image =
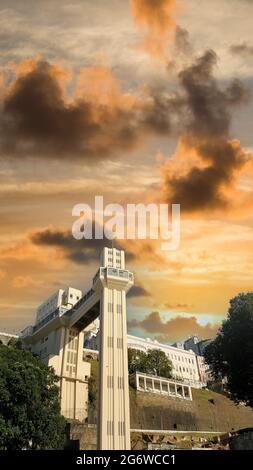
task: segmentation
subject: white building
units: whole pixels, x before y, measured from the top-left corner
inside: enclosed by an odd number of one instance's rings
[[[145,339],[128,334],[127,338],[128,348],[136,349],[145,352],[154,349],[162,350],[172,362],[172,375],[175,380],[179,380],[195,388],[201,388],[206,386],[206,374],[205,376],[206,366],[203,357],[197,355],[192,351],[188,351],[172,346],[160,343],[158,341],[149,339],[150,338]],[[89,342],[85,342],[85,347],[90,349],[99,350],[99,334],[93,335],[90,332],[89,338],[90,338]]]
[[[67,418],[83,421],[87,418],[88,410],[88,379],[90,376],[90,364],[82,360],[83,338],[83,333],[78,334],[74,327],[68,329],[65,317],[82,298],[82,291],[68,286],[67,290],[60,289],[44,301],[38,308],[35,314],[35,325],[26,327],[21,333],[21,337],[26,345],[33,353],[37,354],[44,363],[54,368],[55,372],[60,378],[59,382],[61,398],[61,412]]]
[[[171,360],[172,364],[172,375],[175,380],[180,380],[189,385],[196,388],[200,388],[207,384],[202,381],[199,373],[199,369],[196,356],[192,351],[187,351],[168,345],[160,343],[155,340],[145,339],[130,335],[128,335],[128,347],[134,349],[146,352],[153,349],[156,349],[164,352],[169,359]]]
[[[36,324],[43,320],[50,314],[55,311],[59,307],[63,307],[67,309],[71,309],[82,297],[82,291],[71,287],[70,287],[65,290],[60,289],[43,302],[38,308],[36,314]]]

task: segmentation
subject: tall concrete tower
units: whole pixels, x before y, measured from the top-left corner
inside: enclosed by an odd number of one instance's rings
[[[133,274],[125,269],[125,255],[124,251],[113,248],[104,248],[101,257],[101,264],[99,282],[101,291],[100,312],[100,376],[99,399],[98,442],[99,449],[108,450],[114,449],[125,450],[130,449],[130,424],[129,401],[128,370],[127,345],[126,306],[126,293],[133,284]]]
[[[130,449],[130,430],[127,347],[126,312],[126,294],[134,282],[133,274],[125,269],[125,253],[121,250],[104,248],[101,257],[100,266],[92,281],[92,288],[84,295],[76,289],[70,288],[66,291],[60,290],[44,302],[38,309],[35,325],[26,328],[22,334],[23,342],[46,363],[54,368],[59,378],[62,414],[66,417],[83,421],[88,417],[87,409],[88,391],[88,378],[90,374],[90,364],[83,362],[83,332],[87,331],[96,318],[100,315],[100,372],[99,395],[98,446],[101,450]]]

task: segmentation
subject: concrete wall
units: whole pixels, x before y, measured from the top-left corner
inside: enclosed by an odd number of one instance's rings
[[[202,431],[226,433],[235,430],[251,427],[253,422],[253,412],[249,407],[241,406],[237,406],[231,401],[223,395],[211,391],[201,390],[192,390],[193,394],[193,401],[186,401],[176,398],[175,399],[143,392],[137,392],[132,388],[130,388],[130,423],[131,429],[159,430],[163,429],[181,431]],[[89,423],[94,424],[97,419],[96,407],[93,409],[89,408]]]
[[[152,393],[137,392],[131,388],[130,392],[131,414],[131,429],[152,429],[161,430],[159,429],[219,432],[227,432],[252,426],[253,420],[253,412],[250,408],[242,406],[237,406],[227,398],[214,392],[202,390],[192,390],[193,394],[193,402],[186,401],[150,394]]]
[[[252,426],[253,420],[253,412],[250,408],[236,405],[226,397],[211,391],[199,390],[193,390],[193,402],[155,395],[151,393],[137,392],[131,388],[130,393],[131,428],[131,448],[135,450],[152,448],[157,444],[159,448],[175,448],[184,449],[201,446],[204,441],[217,440],[216,432],[222,434]],[[71,426],[71,439],[75,439],[77,447],[83,450],[91,450],[96,448],[96,430],[94,425],[89,426],[73,422]],[[253,432],[228,438],[232,449],[253,449]],[[89,409],[89,420],[95,422],[95,417]]]

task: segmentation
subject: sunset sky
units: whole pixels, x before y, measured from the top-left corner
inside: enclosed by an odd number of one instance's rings
[[[0,0],[0,190],[1,212],[0,253],[0,331],[18,331],[34,321],[34,313],[38,305],[57,289],[71,286],[87,290],[97,267],[101,241],[75,241],[72,236],[72,207],[78,203],[89,203],[93,208],[95,195],[103,195],[106,203],[181,203],[181,246],[176,252],[162,252],[159,241],[121,241],[119,245],[127,251],[127,267],[135,272],[136,285],[128,297],[128,332],[170,343],[196,333],[202,338],[213,337],[226,314],[230,298],[242,291],[252,290],[253,256],[253,150],[252,143],[253,101],[253,45],[252,30],[253,2],[248,0],[59,0]]]

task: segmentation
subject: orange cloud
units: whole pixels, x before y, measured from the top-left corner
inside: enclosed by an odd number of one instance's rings
[[[17,276],[13,279],[12,284],[12,286],[16,288],[23,288],[27,287],[32,284],[33,284],[33,280],[28,276]]]
[[[5,258],[24,259],[28,257],[32,257],[34,254],[34,250],[32,246],[27,240],[24,240],[14,245],[1,249],[0,254],[0,258]]]
[[[88,100],[95,104],[105,105],[115,110],[119,106],[126,109],[130,109],[137,103],[137,99],[132,95],[126,93],[122,93],[118,82],[111,72],[111,70],[103,66],[96,66],[92,67],[82,67],[77,78],[77,85],[75,91],[75,98]]]
[[[145,31],[145,37],[142,45],[147,52],[152,56],[161,59],[166,59],[166,51],[171,34],[175,31],[176,25],[172,15],[176,12],[178,4],[178,0],[130,0],[130,2],[133,18],[135,23],[140,29]]]

